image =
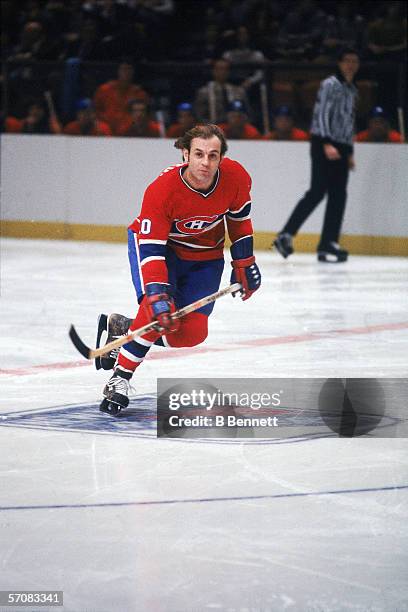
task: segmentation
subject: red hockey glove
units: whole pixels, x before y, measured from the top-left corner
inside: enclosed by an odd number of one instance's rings
[[[253,293],[260,287],[261,281],[261,275],[258,267],[255,262],[255,258],[253,255],[244,259],[236,259],[231,262],[233,269],[231,276],[231,284],[237,282],[242,285],[242,290],[241,292],[242,300],[246,300],[250,298]]]
[[[170,315],[176,310],[173,298],[169,295],[170,285],[159,283],[150,283],[146,285],[146,294],[143,303],[150,320],[153,321],[157,321],[166,333],[176,332],[180,326],[179,320],[172,320]]]

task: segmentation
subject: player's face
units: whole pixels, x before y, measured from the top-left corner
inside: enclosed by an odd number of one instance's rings
[[[195,119],[191,112],[189,111],[179,111],[178,116],[178,120],[185,130],[186,131],[193,127],[195,124]]]
[[[137,123],[143,121],[146,117],[146,108],[144,104],[137,104],[137,103],[132,105],[131,110],[131,116],[134,122]]]
[[[78,121],[82,124],[86,124],[95,122],[96,116],[94,111],[91,107],[87,109],[83,109],[78,111],[77,115]]]
[[[214,80],[223,83],[227,81],[229,76],[229,72],[230,68],[228,62],[226,62],[222,60],[220,60],[215,63],[213,71]]]
[[[244,113],[239,112],[235,111],[230,111],[228,114],[228,123],[233,127],[240,127],[244,125],[246,117]]]
[[[360,64],[358,56],[352,53],[348,54],[346,53],[338,65],[344,77],[347,81],[351,81],[359,69]]]
[[[381,117],[375,117],[370,119],[369,124],[369,130],[373,139],[380,141],[385,141],[388,133],[389,127],[388,123],[385,118]]]
[[[190,151],[185,149],[183,152],[185,159],[189,164],[185,173],[185,178],[193,188],[204,189],[210,186],[218,169],[221,159],[221,142],[217,136],[214,136],[209,139],[194,138],[191,143]]]
[[[133,79],[134,74],[134,70],[132,65],[125,63],[123,63],[119,65],[118,70],[118,79],[119,81],[127,83],[132,81]]]
[[[283,115],[275,117],[275,127],[277,131],[282,132],[288,132],[292,129],[293,125],[293,121],[290,117]]]
[[[41,121],[44,117],[45,113],[43,109],[40,105],[33,104],[29,109],[28,115],[32,122],[37,122]]]

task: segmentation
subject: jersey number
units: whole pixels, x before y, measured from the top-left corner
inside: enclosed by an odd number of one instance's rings
[[[144,219],[141,221],[140,232],[143,234],[149,234],[151,229],[151,220],[149,219]]]

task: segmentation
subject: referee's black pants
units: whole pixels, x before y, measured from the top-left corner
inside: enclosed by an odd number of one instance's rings
[[[312,137],[311,144],[311,186],[302,199],[299,201],[282,231],[295,236],[301,226],[327,194],[327,202],[322,232],[318,249],[323,248],[333,241],[338,242],[345,209],[347,193],[346,189],[348,180],[349,170],[348,158],[351,153],[351,147],[340,144],[335,145],[341,156],[340,160],[329,161],[325,155],[322,140]]]

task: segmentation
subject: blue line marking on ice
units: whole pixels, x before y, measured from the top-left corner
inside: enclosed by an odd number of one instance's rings
[[[183,498],[179,499],[159,500],[124,502],[109,502],[82,504],[58,504],[42,505],[20,506],[0,506],[0,511],[23,510],[62,509],[104,508],[115,507],[146,506],[197,503],[207,503],[218,502],[263,500],[302,497],[312,497],[330,495],[365,493],[387,491],[395,491],[408,489],[408,485],[403,485],[376,487],[352,489],[331,490],[323,491],[287,493],[264,495],[236,496],[209,498],[199,498],[193,499]]]

